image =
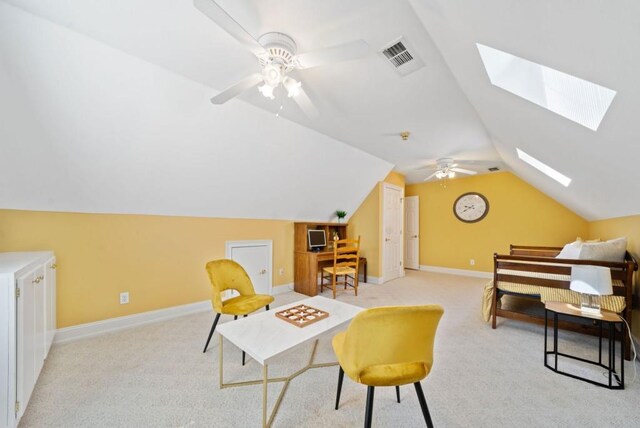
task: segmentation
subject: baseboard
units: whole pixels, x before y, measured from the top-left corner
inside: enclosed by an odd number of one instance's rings
[[[54,339],[54,343],[59,344],[100,335],[151,323],[170,319],[190,314],[212,310],[210,299],[199,302],[136,314],[120,317],[58,329]],[[272,294],[274,295],[285,293],[293,290],[293,283],[272,287]]]
[[[367,276],[367,280],[366,283],[368,284],[372,284],[377,285],[382,283],[381,278],[377,277],[369,276]],[[364,276],[365,275],[361,274],[359,276],[359,281],[364,283]]]
[[[282,294],[288,292],[293,291],[294,287],[293,283],[287,283],[289,284],[285,284],[272,287],[272,291],[271,294],[274,295]]]
[[[89,323],[58,329],[54,339],[54,344],[59,344],[100,335],[160,321],[166,320],[190,314],[212,310],[211,301],[206,300],[198,302],[130,315]]]
[[[493,278],[493,273],[491,272],[476,271],[470,270],[450,268],[444,267],[424,265],[420,265],[420,270],[423,271],[458,275],[489,279]]]

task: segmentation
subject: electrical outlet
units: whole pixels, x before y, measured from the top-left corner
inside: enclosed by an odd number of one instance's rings
[[[279,268],[279,271],[278,272],[280,276],[283,276],[285,271],[284,268]]]
[[[121,293],[120,294],[120,304],[128,304],[129,302],[129,293],[127,292],[123,292]]]
[[[475,265],[475,259],[470,259],[470,265],[473,266]]]

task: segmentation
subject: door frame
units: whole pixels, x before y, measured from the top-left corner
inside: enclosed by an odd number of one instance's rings
[[[406,266],[406,258],[405,261],[404,269],[414,269],[419,270],[420,268],[419,256],[420,252],[420,247],[419,243],[420,235],[420,228],[419,205],[419,195],[414,195],[412,196],[405,196],[403,208],[404,208],[404,226],[405,230],[404,239],[405,251],[404,256],[406,257],[410,238],[407,231],[408,227],[407,222],[407,203],[410,198],[414,198],[417,202],[416,208],[418,212],[417,219],[418,225],[417,236],[418,244],[417,248],[416,253],[418,259],[416,268],[411,268]]]
[[[382,196],[381,194],[380,215],[380,226],[379,235],[381,263],[381,274],[380,283],[383,283],[387,281],[387,274],[385,271],[385,259],[386,254],[384,237],[385,221],[384,211],[385,203],[385,188],[400,191],[400,212],[399,216],[400,222],[400,260],[401,266],[399,278],[404,277],[405,276],[404,269],[404,188],[384,181],[381,188]]]
[[[225,258],[231,259],[232,250],[235,248],[252,247],[267,247],[268,251],[268,263],[270,271],[268,277],[268,283],[269,295],[272,295],[273,289],[273,240],[240,240],[238,241],[225,241]]]

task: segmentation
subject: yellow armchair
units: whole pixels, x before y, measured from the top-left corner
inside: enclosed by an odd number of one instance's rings
[[[365,427],[371,427],[373,405],[374,387],[395,386],[397,399],[400,403],[399,386],[414,383],[425,421],[428,427],[433,426],[420,381],[430,374],[433,363],[433,346],[438,323],[444,311],[440,305],[420,306],[377,307],[363,311],[354,318],[345,332],[338,333],[333,339],[332,344],[340,366],[335,410],[338,409],[344,373],[354,381],[368,386],[365,416]]]
[[[241,315],[245,317],[249,314],[263,307],[269,310],[269,304],[275,300],[272,296],[266,295],[256,294],[250,279],[243,267],[233,260],[222,259],[208,262],[206,267],[212,287],[212,306],[216,314],[214,321],[207,339],[203,353],[206,351],[221,314],[234,315],[234,320]],[[221,293],[227,290],[236,290],[241,295],[222,301]],[[245,354],[243,351],[243,366],[245,361]]]

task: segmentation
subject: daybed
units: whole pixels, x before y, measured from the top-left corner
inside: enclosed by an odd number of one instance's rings
[[[513,319],[543,324],[544,320],[543,304],[547,301],[561,301],[580,305],[579,293],[569,290],[571,269],[572,265],[596,265],[611,268],[614,295],[602,297],[602,307],[621,314],[631,327],[632,321],[632,295],[633,273],[639,268],[636,261],[627,251],[623,262],[567,259],[555,258],[563,248],[510,245],[510,255],[494,254],[494,272],[492,284],[487,284],[483,301],[483,313],[487,322],[491,316],[492,328],[496,329],[496,320],[498,316]],[[593,324],[577,324],[566,319],[559,322],[560,328],[592,334],[598,333]],[[628,335],[625,335],[625,348],[629,350]],[[534,304],[523,304],[524,300]]]

